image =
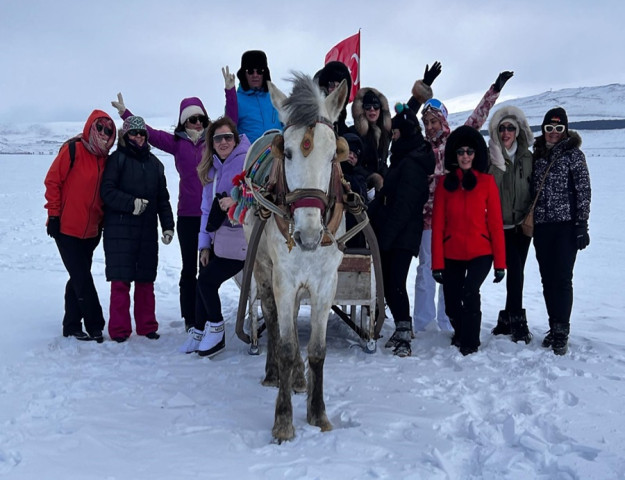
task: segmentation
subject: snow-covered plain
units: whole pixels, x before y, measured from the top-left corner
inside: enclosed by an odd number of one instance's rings
[[[247,347],[233,334],[238,288],[230,281],[222,289],[227,329],[226,351],[212,360],[175,352],[185,338],[178,308],[179,253],[176,241],[161,250],[156,292],[161,339],[152,341],[132,335],[127,343],[84,343],[62,337],[63,291],[67,276],[52,239],[46,236],[43,179],[54,155],[0,155],[0,371],[0,477],[14,479],[172,479],[176,478],[341,479],[625,479],[625,301],[621,290],[625,260],[622,214],[625,210],[625,187],[621,179],[625,130],[580,131],[591,174],[593,193],[590,225],[591,245],[579,254],[574,277],[575,295],[569,353],[560,358],[539,346],[548,324],[532,246],[526,271],[525,305],[534,340],[529,346],[489,335],[505,297],[505,285],[485,282],[482,291],[482,345],[478,353],[464,358],[433,325],[413,341],[413,357],[399,359],[381,346],[370,356],[357,347],[357,336],[334,315],[330,318],[325,376],[325,400],[334,431],[323,433],[306,423],[306,395],[293,396],[296,439],[279,446],[270,441],[277,390],[259,385],[264,373],[265,349],[258,358],[247,354]],[[93,271],[103,308],[107,313],[109,286],[105,280],[102,246],[96,250]],[[165,165],[174,204],[178,181],[171,156],[159,154]],[[300,335],[303,352],[309,333],[306,310],[301,308]],[[60,138],[81,128],[78,124],[61,129],[44,125]],[[412,300],[416,260],[408,280]],[[391,318],[381,332],[387,338],[393,329]],[[566,108],[583,110],[582,99]],[[535,114],[537,118],[553,104],[543,105]],[[31,141],[18,133],[22,146]]]

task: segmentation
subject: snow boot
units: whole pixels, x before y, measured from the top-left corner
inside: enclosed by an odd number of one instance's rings
[[[509,315],[510,321],[511,337],[512,341],[516,343],[520,341],[524,341],[526,345],[527,344],[531,343],[532,335],[529,330],[526,317],[526,313],[525,309],[521,309],[520,313],[514,313]]]
[[[204,332],[204,334],[198,348],[198,355],[211,357],[219,353],[225,349],[225,323],[223,320],[215,323],[213,322],[207,322]]]
[[[505,310],[501,310],[499,313],[496,326],[492,329],[491,333],[494,335],[508,335],[512,333],[510,323],[511,321],[509,312]]]
[[[411,325],[412,323],[410,319],[406,321],[401,321],[397,322],[396,329],[393,335],[396,336],[397,341],[393,351],[394,355],[401,357],[406,357],[411,355],[411,331],[412,333]]]
[[[460,323],[460,334],[459,338],[460,342],[460,352],[465,356],[469,354],[477,352],[480,345],[481,312],[462,312],[462,320]]]
[[[555,355],[565,355],[568,350],[568,337],[570,328],[569,324],[559,323],[554,323],[552,331],[553,333],[553,340],[552,349]]]
[[[550,330],[547,331],[546,335],[541,344],[542,348],[551,348],[553,344],[553,323],[551,319],[549,319],[549,322]]]
[[[181,353],[193,353],[198,351],[200,343],[204,335],[204,331],[192,327],[187,330],[188,334],[184,344],[177,350]]]

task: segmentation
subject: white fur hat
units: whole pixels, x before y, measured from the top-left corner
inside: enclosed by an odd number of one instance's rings
[[[202,108],[196,105],[189,105],[189,106],[183,109],[180,115],[180,124],[183,125],[189,117],[196,115],[198,115],[205,116],[205,112],[202,109]]]

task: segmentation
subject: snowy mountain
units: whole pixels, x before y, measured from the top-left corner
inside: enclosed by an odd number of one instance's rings
[[[496,111],[498,107],[511,104],[521,108],[525,113],[531,125],[540,125],[545,112],[551,107],[559,105],[566,108],[571,123],[586,120],[612,120],[625,118],[625,84],[612,84],[604,86],[572,88],[545,92],[537,95],[498,102],[492,111]],[[42,124],[0,124],[0,154],[16,153],[31,154],[55,154],[65,140],[82,131],[83,122],[55,122]],[[464,123],[471,111],[450,113],[449,122],[453,128]],[[172,131],[171,118],[153,118],[148,120],[154,127]],[[121,124],[116,112],[112,112],[112,116],[120,126]]]

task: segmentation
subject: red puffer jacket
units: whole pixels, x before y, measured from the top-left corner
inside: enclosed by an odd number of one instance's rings
[[[474,168],[473,172],[477,179],[477,185],[471,190],[466,190],[461,187],[450,193],[444,186],[444,177],[440,178],[435,192],[434,201],[432,229],[432,270],[441,270],[445,268],[444,259],[467,260],[486,255],[494,255],[494,269],[506,269],[505,246],[500,198],[494,179],[491,175],[478,172]],[[458,175],[462,178],[463,172],[458,169]]]
[[[63,146],[49,169],[44,182],[46,188],[45,195],[47,202],[45,207],[48,211],[48,215],[60,217],[60,229],[63,234],[83,239],[97,237],[103,218],[103,203],[100,197],[100,186],[107,156],[97,156],[88,151],[81,141],[76,141],[75,163],[70,169],[70,157],[68,145]],[[83,129],[83,138],[88,140],[92,123],[98,118],[111,118],[106,112],[99,110],[94,110],[89,117]]]

